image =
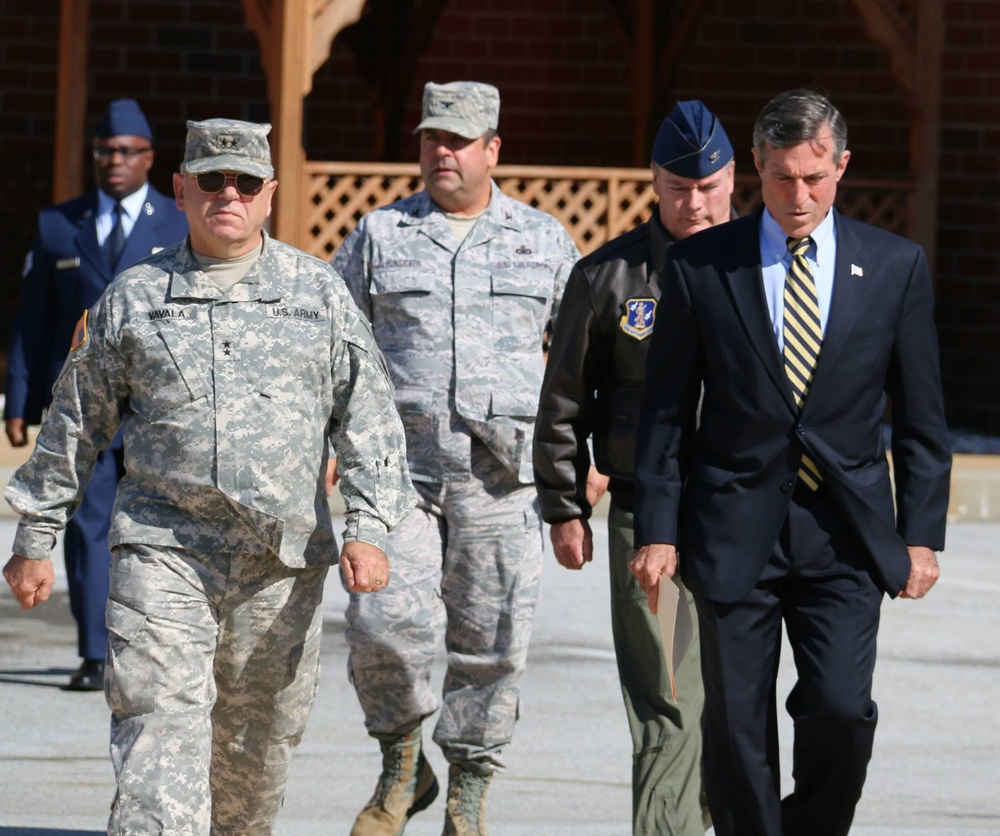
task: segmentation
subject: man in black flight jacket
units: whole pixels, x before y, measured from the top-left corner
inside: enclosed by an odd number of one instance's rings
[[[657,620],[647,607],[646,596],[626,566],[633,547],[633,459],[646,356],[660,295],[660,274],[671,243],[731,219],[735,153],[720,122],[699,100],[679,102],[659,128],[652,154],[653,187],[659,202],[649,221],[610,242],[578,262],[569,280],[547,363],[534,439],[535,477],[544,518],[551,524],[551,538],[557,559],[565,568],[578,569],[592,559],[591,504],[586,492],[590,459],[587,441],[592,435],[596,470],[609,480],[611,503],[608,520],[613,633],[620,678],[633,744],[633,834],[702,834],[710,824],[701,789],[701,720],[703,701],[697,632],[677,670],[678,702],[673,701]]]

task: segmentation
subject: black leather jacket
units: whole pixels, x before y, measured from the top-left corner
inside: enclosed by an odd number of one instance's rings
[[[591,508],[584,495],[590,460],[586,439],[593,437],[594,463],[600,472],[610,477],[611,501],[631,511],[636,427],[643,388],[644,369],[656,306],[660,297],[660,277],[671,239],[654,208],[651,220],[608,243],[578,262],[570,276],[554,331],[543,382],[534,440],[534,473],[543,515],[547,522],[590,516]]]

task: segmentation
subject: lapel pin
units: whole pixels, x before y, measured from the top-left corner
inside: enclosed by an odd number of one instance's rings
[[[851,275],[856,276],[863,277],[863,271],[861,267],[852,263],[851,268]]]

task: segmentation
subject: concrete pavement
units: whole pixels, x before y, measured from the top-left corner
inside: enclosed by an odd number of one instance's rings
[[[940,583],[925,600],[885,603],[875,687],[881,715],[874,756],[853,832],[861,836],[954,836],[1000,832],[1000,715],[995,708],[1000,694],[1000,563],[997,559],[1000,523],[963,522],[952,525]],[[494,781],[489,797],[490,829],[494,836],[606,836],[630,833],[630,746],[610,639],[603,520],[596,520],[598,558],[581,573],[567,572],[547,554],[542,598],[537,613],[520,723],[508,756],[509,772]],[[35,612],[21,613],[5,589],[0,597],[0,836],[47,836],[102,833],[114,788],[107,750],[108,714],[102,695],[64,692],[60,687],[77,663],[74,632],[62,580],[55,598]],[[293,766],[287,797],[276,831],[279,836],[347,835],[355,814],[373,789],[380,762],[376,745],[365,735],[360,707],[347,678],[342,614],[346,597],[336,581],[329,582],[325,604],[324,675],[316,708]],[[412,821],[406,836],[436,836],[441,832],[443,797]],[[783,786],[790,787],[790,724],[781,711]],[[791,686],[794,674],[785,652],[779,682],[781,701]],[[1,520],[0,554],[8,554],[14,522]],[[435,746],[428,753],[440,777],[447,769]]]

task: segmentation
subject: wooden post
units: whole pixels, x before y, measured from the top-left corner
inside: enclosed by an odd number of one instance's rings
[[[635,0],[631,37],[633,54],[630,63],[631,71],[631,99],[633,123],[632,164],[638,167],[648,164],[649,160],[651,137],[652,84],[654,71],[653,50],[653,41],[655,37],[655,18],[652,0]]]
[[[943,0],[916,0],[915,30],[889,0],[853,0],[870,37],[886,50],[893,75],[902,90],[910,119],[910,171],[916,184],[909,206],[909,236],[923,246],[933,270],[936,258],[937,199],[939,175],[939,147],[941,88],[940,77],[943,42]]]
[[[940,137],[941,71],[943,43],[943,0],[920,0],[917,19],[913,125],[911,129],[910,160],[916,186],[911,212],[911,236],[924,247],[934,277],[936,260],[937,209],[940,163],[939,155]]]
[[[257,35],[261,50],[261,62],[267,75],[272,127],[271,140],[273,162],[279,184],[276,194],[271,229],[275,237],[294,246],[301,246],[308,240],[308,231],[304,229],[305,155],[302,144],[303,99],[311,90],[313,74],[328,58],[333,39],[344,27],[358,20],[366,0],[328,0],[322,5],[310,0],[242,0],[247,24]]]
[[[84,187],[84,157],[79,143],[86,133],[87,89],[87,64],[90,0],[61,0],[56,109],[56,130],[54,154],[53,202],[62,202],[80,195]]]
[[[311,75],[311,64],[303,51],[310,42],[307,0],[275,0],[272,7],[270,39],[272,46],[270,55],[273,60],[268,75],[273,127],[272,140],[273,160],[279,185],[275,198],[273,233],[276,238],[294,246],[301,246],[306,236],[301,226],[304,155],[302,140],[303,97]]]

